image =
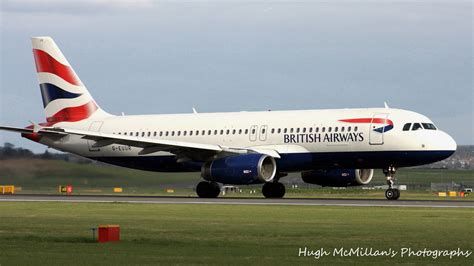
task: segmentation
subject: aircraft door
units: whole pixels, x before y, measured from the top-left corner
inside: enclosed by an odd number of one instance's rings
[[[369,131],[369,143],[372,145],[380,145],[384,144],[384,131],[388,114],[384,113],[386,114],[380,113],[382,114],[374,114],[371,123]],[[377,128],[381,128],[382,132],[375,131],[375,129],[379,129]]]
[[[250,141],[256,141],[258,132],[257,133],[258,129],[258,126],[256,125],[252,125],[250,129],[249,136]]]
[[[266,141],[267,137],[268,126],[266,125],[264,125],[260,127],[260,132],[259,137],[260,141]]]
[[[91,123],[89,127],[89,131],[96,132],[100,132],[101,127],[103,123],[102,121],[95,121]],[[88,145],[89,149],[89,151],[94,152],[100,151],[100,148],[96,148],[92,146],[96,143],[95,142],[94,140],[87,140]]]

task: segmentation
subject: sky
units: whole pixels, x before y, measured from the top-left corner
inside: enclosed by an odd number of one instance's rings
[[[0,125],[25,126],[31,121],[40,122],[45,120],[31,49],[30,36],[52,36],[99,105],[111,114],[191,113],[193,106],[200,112],[379,107],[386,101],[390,107],[406,109],[421,113],[432,119],[438,127],[447,132],[460,144],[473,144],[473,7],[471,1],[272,1],[231,1],[67,0],[1,0],[1,18]],[[8,142],[42,153],[45,147],[22,138],[17,134],[0,132],[0,143]]]

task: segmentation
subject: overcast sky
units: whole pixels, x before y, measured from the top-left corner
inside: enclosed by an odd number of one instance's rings
[[[40,122],[45,119],[31,51],[30,37],[44,35],[52,36],[101,107],[111,113],[142,114],[177,113],[191,112],[194,106],[199,112],[366,107],[383,107],[384,100],[392,107],[412,110],[428,116],[442,129],[452,135],[459,144],[473,144],[473,65],[472,1],[308,1],[302,2],[286,1],[196,1],[68,0],[3,0],[1,10],[1,52],[0,125],[27,126],[29,120]],[[41,152],[45,147],[26,140],[15,134],[0,132],[0,143],[9,142]]]

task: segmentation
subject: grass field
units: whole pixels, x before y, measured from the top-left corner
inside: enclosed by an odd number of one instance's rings
[[[474,254],[467,258],[431,257],[403,257],[399,254],[392,258],[383,256],[371,257],[345,257],[328,255],[317,260],[314,256],[306,257],[298,256],[299,248],[306,247],[311,250],[323,248],[332,252],[334,248],[371,248],[379,250],[393,249],[399,253],[401,248],[440,250],[460,249],[474,251],[472,237],[474,233],[474,213],[472,209],[372,207],[255,206],[223,205],[186,205],[95,203],[14,203],[0,202],[0,265],[83,265],[168,264],[235,265],[249,264],[254,265],[345,264],[352,263],[367,265],[396,264],[423,265],[427,264],[452,265],[474,265]],[[100,224],[120,224],[122,232],[122,241],[118,243],[99,244],[92,241],[90,228]]]

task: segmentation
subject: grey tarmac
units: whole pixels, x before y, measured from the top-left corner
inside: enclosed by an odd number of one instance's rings
[[[245,205],[267,205],[322,206],[343,206],[366,207],[417,207],[440,208],[474,208],[474,201],[470,200],[401,200],[391,201],[384,199],[344,199],[310,198],[290,198],[276,199],[254,198],[232,198],[228,197],[208,199],[193,197],[161,196],[128,196],[106,195],[52,195],[20,194],[12,195],[0,195],[0,202],[75,202],[118,203],[155,204],[188,204]]]

